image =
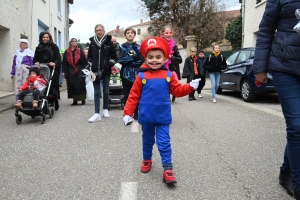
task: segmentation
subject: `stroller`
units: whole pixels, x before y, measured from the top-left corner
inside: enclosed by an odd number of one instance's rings
[[[37,109],[33,109],[32,105],[33,97],[33,88],[31,88],[24,98],[22,105],[23,108],[16,108],[15,113],[15,117],[17,125],[22,123],[22,117],[19,113],[19,112],[23,112],[25,114],[29,116],[34,120],[36,116],[40,116],[40,120],[42,124],[44,124],[46,120],[46,115],[47,113],[51,119],[54,115],[54,104],[52,103],[48,103],[51,101],[51,97],[49,94],[49,92],[52,80],[52,77],[54,73],[53,69],[51,76],[50,74],[50,70],[47,64],[37,64],[32,66],[33,67],[40,68],[40,74],[43,75],[47,83],[46,88],[43,89],[39,94],[38,104],[38,108]]]
[[[113,72],[110,78],[109,86],[109,90],[108,107],[109,111],[111,108],[111,104],[120,104],[123,111],[124,107],[124,97],[122,84],[119,71],[117,68],[114,68]]]

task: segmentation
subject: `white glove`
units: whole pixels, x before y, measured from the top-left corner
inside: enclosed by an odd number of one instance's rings
[[[131,124],[133,120],[131,119],[133,118],[128,115],[125,115],[123,118],[124,124],[125,126]]]
[[[199,85],[199,81],[202,79],[200,78],[193,80],[190,82],[190,86],[194,88],[195,91],[197,89]]]

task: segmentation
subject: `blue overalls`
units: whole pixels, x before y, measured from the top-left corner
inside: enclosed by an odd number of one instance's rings
[[[142,126],[143,136],[142,134],[143,150],[143,160],[151,160],[152,156],[152,152],[155,141],[155,134],[156,136],[156,144],[160,153],[161,159],[164,169],[172,169],[172,152],[169,133],[170,131],[170,125],[172,122],[171,110],[170,95],[170,82],[172,74],[170,71],[166,71],[166,78],[161,78],[145,79],[144,73],[163,73],[160,71],[156,71],[152,72],[139,72],[143,85],[143,87],[139,103],[139,114],[138,118],[139,122]]]

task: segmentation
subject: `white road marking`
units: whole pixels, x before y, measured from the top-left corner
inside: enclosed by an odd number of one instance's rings
[[[135,120],[134,119],[131,125],[131,132],[139,132],[140,128],[139,127],[139,123]]]
[[[121,189],[120,193],[119,200],[136,200],[137,198],[137,189],[138,183],[136,182],[122,182],[121,185]]]
[[[279,111],[272,109],[257,105],[249,103],[244,103],[242,99],[240,100],[234,99],[232,98],[219,95],[218,94],[217,99],[224,99],[235,103],[246,107],[252,108],[252,109],[264,112],[278,117],[284,118],[282,111]],[[210,89],[209,91],[205,91],[201,90],[206,94],[211,95]]]

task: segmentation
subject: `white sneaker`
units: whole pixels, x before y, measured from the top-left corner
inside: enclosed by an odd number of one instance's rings
[[[107,118],[110,116],[108,111],[109,110],[105,109],[103,111],[103,116]]]
[[[197,97],[202,98],[202,95],[200,94],[197,95],[199,96]]]
[[[94,115],[90,118],[89,118],[88,122],[91,123],[96,122],[101,120],[101,115],[98,113],[94,113],[96,114],[92,114]]]
[[[213,103],[217,103],[216,99],[214,97],[213,99]]]

